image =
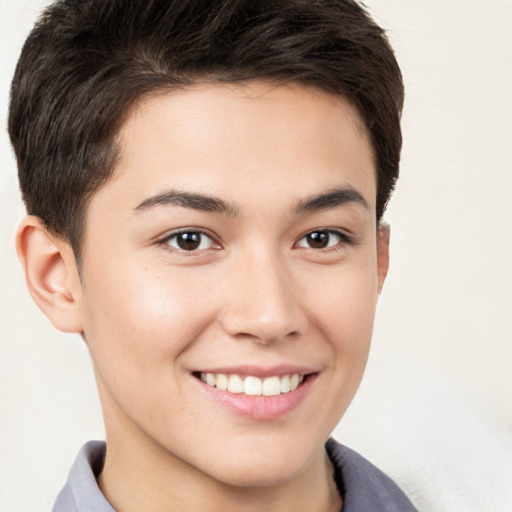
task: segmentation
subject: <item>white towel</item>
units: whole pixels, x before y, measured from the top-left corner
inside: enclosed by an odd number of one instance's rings
[[[483,414],[480,408],[454,389],[450,382],[419,361],[408,360],[400,362],[397,354],[374,355],[371,359],[366,375],[353,403],[334,432],[334,438],[359,452],[387,474],[403,489],[420,512],[512,512],[512,431],[507,431],[501,422]]]

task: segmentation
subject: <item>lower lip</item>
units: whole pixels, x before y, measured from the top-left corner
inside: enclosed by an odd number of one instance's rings
[[[274,396],[252,396],[241,393],[237,394],[215,388],[194,377],[205,393],[222,405],[241,415],[256,420],[270,420],[277,419],[286,415],[294,410],[303,402],[311,388],[312,385],[318,374],[309,374],[305,380],[293,391]]]

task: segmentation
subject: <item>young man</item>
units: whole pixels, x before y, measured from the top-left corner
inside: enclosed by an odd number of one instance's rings
[[[403,88],[399,68],[383,32],[358,4],[350,0],[222,1],[67,0],[48,7],[26,42],[13,80],[9,130],[18,161],[20,182],[28,213],[18,230],[17,247],[33,299],[59,330],[81,333],[90,352],[105,420],[107,443],[88,443],[80,453],[53,511],[281,511],[411,511],[415,509],[395,484],[363,458],[328,438],[356,392],[366,363],[376,303],[388,269],[388,231],[379,223],[398,174]]]

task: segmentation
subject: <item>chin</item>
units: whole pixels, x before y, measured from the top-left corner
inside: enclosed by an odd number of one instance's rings
[[[288,461],[275,461],[271,464],[267,464],[256,467],[255,465],[245,466],[237,465],[237,468],[227,468],[220,470],[217,479],[232,487],[247,488],[279,487],[289,482],[301,474],[304,469],[302,467],[298,468],[294,466]]]
[[[222,463],[215,465],[210,474],[216,479],[230,486],[246,488],[257,487],[276,487],[281,486],[293,480],[306,471],[316,463],[318,454],[322,454],[319,460],[323,460],[323,445],[321,451],[313,449],[307,450],[303,444],[302,449],[292,448],[283,443],[282,449],[266,449],[261,445],[256,444],[237,454],[226,457]]]

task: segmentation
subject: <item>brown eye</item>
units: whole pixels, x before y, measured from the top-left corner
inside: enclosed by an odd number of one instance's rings
[[[192,251],[208,249],[214,246],[213,240],[207,234],[197,231],[187,231],[172,235],[166,242],[168,245],[175,249],[185,251]]]
[[[300,248],[301,247],[316,249],[322,249],[337,246],[343,239],[341,234],[334,231],[328,230],[316,230],[318,231],[313,231],[305,235],[301,238],[297,244]]]
[[[329,242],[329,237],[330,239],[329,233],[323,232],[314,232],[306,235],[307,244],[312,248],[323,248],[327,246]]]

